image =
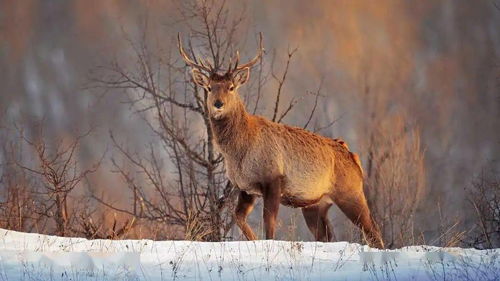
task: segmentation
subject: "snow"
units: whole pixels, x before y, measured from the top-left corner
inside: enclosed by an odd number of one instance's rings
[[[356,244],[344,242],[327,243],[311,242],[268,241],[207,242],[132,240],[89,240],[81,238],[69,238],[17,232],[0,229],[0,280],[200,280],[339,280],[500,280],[500,249],[484,250],[422,246],[415,246],[394,250],[379,250]]]

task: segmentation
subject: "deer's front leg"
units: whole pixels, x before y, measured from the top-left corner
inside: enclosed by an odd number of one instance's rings
[[[263,215],[264,223],[266,234],[266,239],[274,239],[276,220],[280,204],[281,199],[282,177],[278,177],[265,187],[263,191],[263,196],[264,206]]]
[[[235,211],[235,219],[238,226],[248,240],[256,240],[256,236],[246,221],[247,218],[253,209],[255,203],[256,197],[255,195],[251,195],[244,191],[240,191],[237,204]]]

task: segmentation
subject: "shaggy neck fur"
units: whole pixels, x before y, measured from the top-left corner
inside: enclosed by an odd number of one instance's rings
[[[240,155],[245,152],[252,139],[252,135],[250,115],[247,113],[243,104],[240,99],[233,109],[220,119],[215,119],[211,118],[210,121],[216,142],[222,153],[228,155],[235,154],[235,153]]]

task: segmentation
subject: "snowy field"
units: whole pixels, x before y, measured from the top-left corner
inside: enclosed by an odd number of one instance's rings
[[[483,251],[468,249],[419,246],[409,247],[397,250],[381,251],[364,246],[343,242],[329,243],[270,241],[208,243],[204,242],[132,240],[115,241],[107,240],[89,240],[78,238],[65,238],[35,234],[21,233],[0,229],[0,280],[256,280],[260,281],[273,280],[500,280],[500,249]]]

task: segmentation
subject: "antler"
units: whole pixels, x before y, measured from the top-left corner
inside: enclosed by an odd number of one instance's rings
[[[183,48],[180,36],[180,33],[178,33],[178,46],[180,54],[186,63],[191,66],[199,69],[207,71],[209,73],[211,73],[213,70],[212,66],[206,61],[202,60],[200,60],[200,63],[194,62],[196,61],[191,60],[185,52]]]
[[[263,45],[263,37],[261,31],[259,34],[259,48],[258,52],[254,58],[248,62],[242,65],[238,65],[239,63],[239,52],[237,51],[236,53],[234,66],[230,65],[232,64],[232,57],[229,64],[229,68],[227,72],[230,73],[238,71],[243,69],[247,67],[252,67],[262,56],[264,50]]]

